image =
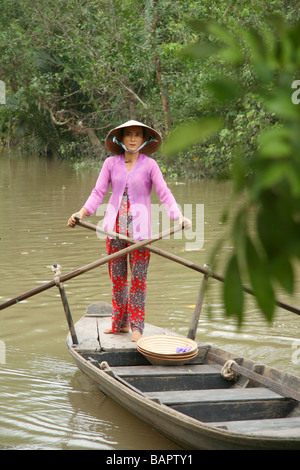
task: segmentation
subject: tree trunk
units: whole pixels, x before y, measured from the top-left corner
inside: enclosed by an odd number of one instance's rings
[[[155,61],[156,69],[156,77],[160,87],[160,91],[161,95],[163,109],[165,124],[165,129],[167,134],[171,130],[172,122],[171,124],[170,109],[170,102],[168,92],[165,86],[164,85],[162,76],[163,76],[161,61],[159,57],[157,56]]]
[[[153,6],[153,17],[152,22],[150,27],[151,35],[151,41],[152,49],[154,57],[154,61],[156,77],[159,86],[162,102],[163,112],[164,116],[165,128],[167,134],[171,129],[170,104],[169,96],[168,91],[164,84],[163,79],[163,70],[160,57],[157,49],[156,36],[157,29],[159,21],[159,17],[158,6],[159,0],[153,0],[152,4]]]
[[[103,155],[106,151],[105,147],[104,146],[100,141],[96,135],[94,130],[90,128],[86,128],[86,133],[88,136],[92,145],[94,155]]]

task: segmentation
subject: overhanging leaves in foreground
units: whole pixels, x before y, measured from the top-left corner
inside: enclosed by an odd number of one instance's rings
[[[203,54],[211,46],[220,45],[218,52],[210,48],[215,60],[220,57],[220,67],[227,66],[226,70],[230,76],[212,80],[212,84],[208,86],[213,96],[212,100],[219,102],[220,112],[228,100],[236,105],[231,114],[237,113],[241,102],[247,93],[247,84],[243,80],[243,73],[247,69],[251,78],[251,92],[255,94],[265,113],[271,113],[273,122],[270,129],[266,130],[258,127],[250,144],[253,148],[251,158],[246,159],[242,149],[237,146],[235,155],[232,161],[232,176],[239,201],[243,200],[243,212],[239,211],[228,218],[231,228],[231,238],[235,248],[225,267],[226,281],[224,287],[224,302],[227,315],[236,315],[239,324],[242,323],[244,306],[241,279],[246,278],[255,293],[259,307],[267,320],[271,322],[275,311],[275,294],[278,283],[289,294],[294,293],[295,283],[293,266],[300,261],[300,106],[294,105],[291,99],[293,91],[292,85],[294,80],[300,76],[300,22],[291,25],[278,18],[268,18],[264,28],[257,29],[253,28],[243,29],[239,26],[233,31],[225,30],[223,26],[198,28],[205,48],[200,41],[187,51],[189,55],[203,61]],[[188,134],[182,140],[182,146],[196,141],[197,136]],[[231,86],[232,76],[238,78],[236,91]],[[239,45],[240,55],[235,54],[237,41]],[[222,137],[220,132],[214,140]]]
[[[221,129],[222,123],[221,119],[213,118],[204,118],[196,121],[184,124],[178,127],[178,128],[171,132],[166,142],[162,148],[162,153],[171,156],[177,154],[182,151],[197,143],[204,140],[214,134],[217,130]]]
[[[235,254],[234,254],[229,261],[225,275],[224,290],[224,300],[226,312],[227,316],[236,317],[239,325],[242,323],[244,301],[242,284],[241,279],[237,258]]]

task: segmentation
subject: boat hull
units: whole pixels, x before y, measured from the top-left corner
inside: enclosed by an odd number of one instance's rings
[[[279,438],[253,437],[236,434],[220,429],[216,430],[205,424],[172,409],[164,405],[159,404],[149,399],[144,398],[117,381],[85,359],[75,351],[70,349],[70,353],[74,360],[77,366],[85,376],[94,383],[101,392],[129,411],[138,418],[152,427],[169,439],[184,449],[193,450],[300,450],[300,439]]]
[[[123,379],[118,374],[120,369],[146,370],[146,374],[156,370],[136,349],[136,345],[130,342],[129,334],[111,335],[101,335],[110,319],[95,315],[86,315],[75,325],[79,341],[79,345],[73,345],[69,335],[67,342],[67,346],[74,361],[83,374],[97,386],[100,391],[183,449],[195,450],[300,450],[300,415],[299,404],[297,400],[282,396],[266,388],[257,386],[250,388],[240,385],[230,383],[221,377],[220,366],[210,359],[216,357],[228,359],[234,358],[229,353],[199,343],[199,356],[184,367],[188,373],[194,367],[211,368],[210,363],[217,372],[211,376],[223,381],[221,390],[216,389],[217,385],[207,384],[209,390],[205,390],[208,375],[195,374],[196,379],[202,381],[201,386],[195,385],[190,388],[201,388],[201,390],[186,390],[177,392],[167,388],[176,375],[174,366],[161,368],[166,373],[160,373],[157,388],[163,384],[163,389],[154,388],[147,389],[149,382],[153,388],[155,381],[151,376],[133,380],[134,371]],[[202,403],[193,404],[193,399],[187,399],[183,405],[173,404],[161,398],[173,396],[177,393],[184,396],[196,394],[200,396],[220,394],[222,400],[216,404],[212,400],[202,399]],[[230,425],[222,415],[227,406],[231,410],[232,418],[250,429],[242,432],[230,430]],[[255,430],[251,432],[251,425],[259,421],[260,413],[264,413],[267,422],[273,423],[273,428],[266,433]],[[241,399],[236,405],[221,396],[231,396],[248,395],[249,393],[258,396],[257,400]],[[272,420],[273,418],[283,422],[293,423],[293,426],[279,433]],[[271,369],[271,376],[278,376],[279,381],[290,384],[288,375]],[[241,401],[245,416],[233,416],[238,411]],[[182,383],[188,388],[192,379],[188,374]],[[291,383],[295,383],[299,390],[300,379],[291,375]],[[192,415],[199,405],[200,418],[204,416],[204,421]],[[148,327],[146,334],[162,332]],[[243,361],[244,366],[251,365],[251,361]],[[259,396],[260,392],[268,398],[263,400]],[[286,415],[288,420],[279,420]],[[138,387],[141,382],[145,390]],[[210,413],[216,415],[210,420]]]

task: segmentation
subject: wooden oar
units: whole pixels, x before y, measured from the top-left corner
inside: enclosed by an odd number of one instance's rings
[[[105,264],[119,257],[127,254],[134,251],[145,247],[155,242],[161,239],[179,231],[184,228],[184,224],[180,224],[180,225],[160,233],[156,236],[152,238],[137,242],[132,246],[127,247],[124,249],[100,259],[73,271],[60,277],[60,281],[64,282],[70,279],[78,276],[95,268]],[[55,286],[56,286],[55,280],[49,282],[30,291],[24,293],[1,304],[0,305],[0,310],[2,310],[21,301]]]
[[[203,274],[209,274],[216,279],[223,280],[222,276],[217,275],[219,274],[212,273],[207,269],[200,266],[190,261],[156,247],[150,246],[147,249],[147,250],[170,260],[178,263],[195,270]],[[125,241],[130,244],[135,244],[138,242],[131,238],[119,233],[102,229],[100,227],[88,222],[79,221],[76,217],[76,224],[83,227],[96,232],[103,234],[116,239],[120,239]]]
[[[210,277],[221,282],[225,281],[224,277],[214,272],[211,272],[209,268],[203,267],[183,258],[178,256],[156,247],[150,246],[146,248],[151,252],[187,267],[203,274],[207,277]],[[97,226],[93,224],[86,222],[80,222],[77,218],[76,224],[85,228],[116,238],[122,239],[130,244],[138,243],[135,240],[120,234],[113,232],[104,230]],[[285,303],[280,301],[276,301],[276,305],[286,310],[296,314],[300,316],[300,309],[296,307],[291,306]],[[249,288],[243,285],[243,290],[247,293],[251,295],[255,296],[254,292]]]

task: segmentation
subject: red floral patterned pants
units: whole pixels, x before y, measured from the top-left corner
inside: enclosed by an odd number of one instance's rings
[[[117,333],[122,328],[130,326],[132,331],[137,330],[142,334],[144,327],[145,311],[146,289],[146,281],[147,271],[150,259],[150,253],[147,249],[142,249],[129,253],[129,263],[131,270],[131,280],[129,292],[128,291],[128,268],[127,255],[118,258],[109,262],[109,273],[112,285],[112,332]],[[116,222],[116,232],[124,234],[127,236],[132,236],[130,226],[131,220],[129,199],[125,190]],[[113,239],[107,237],[106,243],[107,249],[107,253],[112,254],[130,245],[126,241]],[[124,227],[124,219],[126,223]]]

